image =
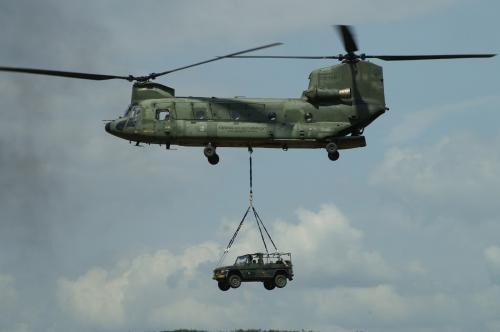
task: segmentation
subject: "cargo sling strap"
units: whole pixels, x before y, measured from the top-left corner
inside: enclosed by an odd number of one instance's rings
[[[248,149],[249,153],[249,205],[240,222],[237,228],[224,251],[221,257],[218,262],[218,267],[225,257],[229,250],[233,244],[240,230],[250,211],[252,211],[265,249],[267,254],[269,253],[267,244],[265,239],[264,232],[274,248],[277,253],[278,250],[272,238],[259,215],[256,210],[253,204],[253,185],[252,162],[252,154],[253,150],[250,146]]]

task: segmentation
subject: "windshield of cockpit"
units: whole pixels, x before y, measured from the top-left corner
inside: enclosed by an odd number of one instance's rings
[[[138,115],[140,114],[141,110],[141,109],[138,105],[134,104],[131,104],[124,114],[124,118],[128,118],[128,120],[126,126],[127,127],[134,127],[136,123]]]
[[[140,107],[136,104],[131,104],[127,109],[124,114],[124,117],[128,117],[132,118],[137,116],[140,112]]]

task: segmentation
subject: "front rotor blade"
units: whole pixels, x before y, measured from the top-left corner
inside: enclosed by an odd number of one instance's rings
[[[386,61],[401,61],[422,60],[426,60],[449,59],[474,58],[488,58],[493,57],[497,54],[443,54],[439,55],[367,55],[363,58],[375,58],[380,59]]]
[[[215,61],[236,56],[242,54],[251,52],[280,45],[282,45],[282,43],[277,42],[279,43],[274,43],[261,46],[245,50],[221,56],[216,57],[208,60],[203,61],[189,65],[177,68],[159,73],[154,73],[150,75],[150,78],[154,79],[154,78],[167,74],[178,71],[196,66]]]
[[[337,25],[336,27],[340,35],[344,45],[345,50],[350,54],[355,53],[353,52],[359,51],[358,50],[354,36],[349,26],[345,25]]]
[[[131,80],[131,77],[127,76],[123,76],[107,75],[86,73],[74,72],[62,71],[39,69],[28,68],[12,67],[0,67],[0,71],[14,72],[31,74],[42,75],[47,75],[52,76],[72,78],[92,80],[99,80],[97,81],[105,80],[118,79]]]

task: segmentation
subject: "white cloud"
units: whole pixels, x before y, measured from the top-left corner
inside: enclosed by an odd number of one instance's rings
[[[488,138],[488,144],[484,144],[484,140],[475,136],[464,134],[450,136],[445,136],[433,145],[404,148],[398,147],[391,148],[385,155],[383,160],[374,170],[370,176],[370,184],[383,189],[401,200],[414,204],[427,203],[454,206],[450,211],[465,207],[480,206],[483,211],[493,210],[498,211],[495,197],[500,196],[500,179],[497,175],[500,170],[500,153],[496,147],[499,137]],[[455,203],[461,201],[461,206]]]
[[[484,257],[493,282],[499,285],[500,285],[500,247],[496,246],[490,246],[484,250]]]
[[[62,309],[66,311],[77,321],[84,325],[106,329],[121,328],[126,322],[130,323],[131,317],[144,314],[143,310],[138,309],[137,305],[144,302],[151,304],[144,309],[148,310],[159,300],[158,294],[169,296],[169,292],[174,292],[173,288],[189,288],[189,282],[196,279],[199,272],[198,267],[204,263],[214,261],[216,257],[216,246],[210,242],[186,248],[181,255],[175,255],[166,250],[160,250],[152,254],[144,254],[129,261],[125,260],[118,263],[116,267],[108,270],[101,268],[93,268],[75,280],[61,278],[58,282],[58,297]],[[169,287],[170,279],[180,279],[173,287]],[[174,301],[181,298],[176,297]],[[134,309],[138,311],[133,314]]]
[[[335,319],[339,319],[343,320],[343,324],[351,320],[350,324],[356,323],[356,316],[370,316],[377,321],[394,322],[404,320],[409,316],[410,312],[408,305],[402,297],[389,285],[378,285],[378,286],[363,288],[348,288],[342,287],[313,292],[305,298],[310,302],[318,306],[318,314],[321,316],[329,316]]]
[[[190,327],[195,326],[205,329],[211,329],[220,328],[224,326],[242,326],[239,324],[249,324],[247,317],[250,310],[241,303],[228,306],[192,296],[193,297],[180,297],[172,304],[153,309],[150,315],[150,319],[153,324],[157,326],[179,326]]]
[[[420,110],[413,112],[407,114],[397,126],[393,127],[387,137],[387,141],[392,144],[400,144],[420,136],[431,127],[440,123],[445,120],[443,118],[449,115],[468,111],[480,109],[485,106],[499,103],[499,98],[496,96],[484,96],[479,98],[452,104]]]
[[[334,204],[322,205],[318,212],[301,209],[297,212],[298,219],[296,223],[280,221],[274,223],[268,227],[280,251],[291,251],[297,279],[312,285],[321,286],[336,284],[344,285],[349,284],[371,284],[388,280],[394,277],[395,271],[389,266],[378,252],[364,248],[363,241],[363,233],[351,225],[351,223],[341,211]],[[250,216],[242,229],[234,247],[230,251],[235,254],[239,254],[264,250],[258,231],[254,225],[254,221]]]
[[[258,304],[263,300],[252,285],[244,284],[241,289],[224,293],[223,297],[210,277],[211,270],[222,248],[212,242],[188,247],[177,255],[165,250],[143,254],[131,260],[123,260],[111,268],[92,268],[76,279],[61,278],[58,283],[58,296],[60,306],[70,317],[84,326],[102,329],[114,329],[135,326],[158,328],[185,327],[208,328],[226,328],[230,326],[251,326],[254,317],[260,315],[265,308]],[[298,211],[298,222],[290,224],[279,221],[268,225],[278,244],[292,252],[297,279],[291,282],[283,296],[301,296],[311,287],[334,288],[340,285],[374,285],[392,279],[394,273],[379,253],[364,248],[362,232],[352,226],[348,219],[333,205],[324,205],[317,213],[302,209]],[[250,219],[242,230],[236,246],[230,253],[239,254],[258,251],[260,238]],[[286,303],[279,304],[281,298],[273,298],[274,306],[283,307]],[[278,327],[285,322],[285,317],[272,323]],[[236,296],[240,300],[227,302],[227,296]],[[266,295],[273,295],[260,286],[256,287]],[[191,312],[198,312],[194,318]],[[380,292],[386,292],[383,287]]]
[[[84,275],[74,281],[63,279],[59,280],[58,285],[58,294],[61,307],[74,317],[77,321],[101,328],[107,328],[120,326],[124,323],[125,315],[123,304],[125,294],[125,290],[128,280],[124,274],[115,278],[110,277],[107,271],[95,268],[89,271]]]
[[[496,296],[497,288],[451,292],[442,290],[435,286],[410,293],[401,286],[411,274],[417,282],[432,285],[434,272],[418,260],[411,260],[396,268],[390,267],[380,253],[366,248],[363,233],[333,204],[323,205],[317,212],[302,209],[297,212],[298,220],[294,222],[277,221],[268,225],[281,249],[289,249],[293,254],[296,277],[284,290],[267,291],[259,285],[245,284],[239,289],[221,293],[209,275],[222,247],[210,242],[191,246],[177,254],[164,250],[143,254],[131,259],[124,259],[111,268],[93,268],[76,279],[60,278],[58,285],[58,296],[62,310],[83,327],[112,330],[127,328],[159,330],[177,328],[226,329],[233,326],[244,327],[255,327],[255,317],[262,317],[262,328],[295,328],[307,317],[304,328],[338,331],[365,329],[401,330],[402,325],[408,330],[435,327],[450,331],[462,326],[476,325],[492,330],[495,325],[494,313],[500,304]],[[232,252],[236,254],[256,251],[260,238],[252,220],[247,220]],[[500,267],[500,248],[492,246],[484,251],[485,260],[493,267]],[[284,313],[278,316],[269,315],[269,306]],[[472,306],[485,309],[478,312],[472,310]],[[295,315],[306,310],[307,314]]]
[[[426,267],[418,260],[413,260],[408,263],[408,268],[407,268],[409,273],[415,275],[419,276],[423,276],[427,275],[428,271]]]
[[[306,301],[309,306],[317,308],[317,320],[322,321],[327,320],[341,326],[374,330],[407,330],[411,331],[428,328],[451,331],[464,324],[460,316],[460,312],[469,310],[467,303],[461,303],[458,296],[439,292],[412,295],[403,293],[390,284],[382,284],[371,287],[340,287],[308,292],[305,297]]]
[[[15,285],[15,280],[12,276],[4,274],[0,274],[0,312],[6,313],[11,310],[16,306],[18,298],[18,294]]]
[[[500,323],[499,315],[500,309],[500,286],[494,284],[493,286],[486,288],[480,290],[472,294],[471,300],[471,304],[477,309],[478,315],[484,322],[485,330],[493,332],[495,331],[499,331]]]

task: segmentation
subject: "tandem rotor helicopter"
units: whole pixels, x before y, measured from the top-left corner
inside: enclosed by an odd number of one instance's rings
[[[116,79],[133,82],[131,102],[124,115],[106,123],[105,129],[108,133],[131,142],[164,145],[170,150],[171,145],[204,147],[204,154],[210,164],[214,165],[220,162],[216,147],[253,147],[289,149],[294,148],[324,148],[330,160],[338,160],[340,149],[349,149],[367,146],[363,132],[366,127],[386,111],[382,67],[365,60],[373,58],[388,61],[426,60],[472,58],[489,58],[497,54],[390,55],[375,55],[357,54],[358,48],[350,26],[341,25],[336,27],[341,37],[346,53],[332,56],[254,56],[244,54],[282,44],[274,43],[221,56],[182,67],[143,76],[120,76],[14,67],[0,67],[0,71],[4,71],[102,81]],[[341,64],[313,70],[309,76],[309,85],[300,98],[273,99],[265,98],[176,97],[174,88],[151,82],[158,77],[189,68],[227,58],[317,59],[337,59]]]

